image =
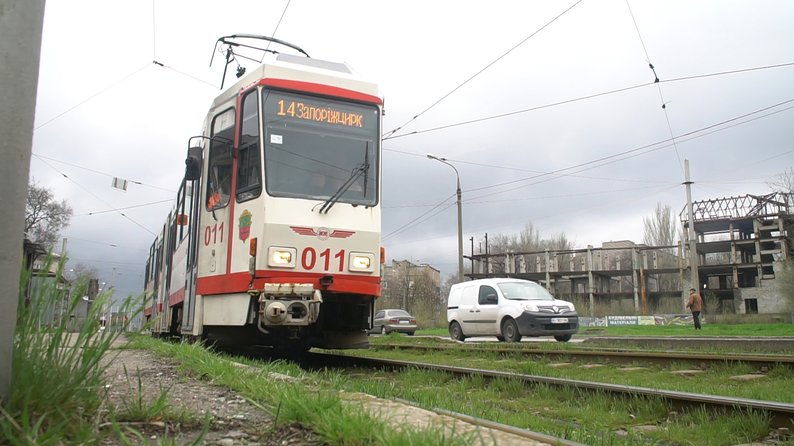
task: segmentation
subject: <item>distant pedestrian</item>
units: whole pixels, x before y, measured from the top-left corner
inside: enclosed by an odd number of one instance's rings
[[[703,300],[699,293],[694,289],[690,289],[690,295],[689,300],[686,306],[691,311],[693,316],[694,327],[697,331],[701,329],[700,317],[703,307]]]

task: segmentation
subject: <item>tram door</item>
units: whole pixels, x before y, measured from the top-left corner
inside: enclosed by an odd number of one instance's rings
[[[205,159],[206,167],[200,204],[200,219],[197,236],[198,250],[198,278],[218,276],[227,274],[229,240],[231,232],[230,223],[230,209],[233,167],[233,149],[235,112],[232,107],[214,116],[212,120],[208,154]]]

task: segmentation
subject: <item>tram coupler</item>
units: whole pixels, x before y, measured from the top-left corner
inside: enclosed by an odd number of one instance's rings
[[[263,290],[259,291],[258,299],[259,305],[259,322],[263,327],[268,326],[306,326],[316,323],[319,317],[320,307],[322,300],[322,294],[320,290],[315,290],[313,285],[304,283],[270,284],[266,283]],[[251,291],[258,291],[252,289],[249,294],[254,295]]]

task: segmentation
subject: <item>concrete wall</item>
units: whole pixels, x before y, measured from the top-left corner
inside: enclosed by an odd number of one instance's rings
[[[745,302],[748,298],[757,300],[759,314],[774,313],[782,313],[794,311],[794,286],[791,286],[794,282],[791,271],[786,271],[784,267],[784,263],[778,261],[773,264],[776,279],[772,280],[762,280],[759,287],[753,288],[740,288],[736,290],[735,304],[736,312],[740,314],[746,314]]]

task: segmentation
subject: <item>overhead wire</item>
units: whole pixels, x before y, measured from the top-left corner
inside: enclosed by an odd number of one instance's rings
[[[42,162],[76,185],[90,195],[95,198],[109,207],[113,207],[108,202],[104,200],[76,181],[63,172],[51,165],[50,163],[43,159],[41,159]],[[118,211],[119,215],[120,215],[152,235],[156,237],[156,234],[144,226],[122,212]]]
[[[184,72],[173,67],[156,60],[153,60],[152,63],[157,66],[170,70],[185,77],[189,78],[204,84],[216,89],[218,87],[212,83],[197,77]]]
[[[394,236],[400,233],[409,227],[413,225],[418,222],[422,222],[437,215],[451,206],[450,204],[433,214],[421,221],[418,221],[435,210],[446,203],[449,199],[455,197],[456,194],[452,194],[422,214],[389,233],[382,236],[382,240],[385,240]]]
[[[131,250],[136,250],[148,252],[148,249],[128,247],[129,246],[122,246],[117,244],[106,242],[97,241],[91,240],[75,237],[68,237],[68,240],[71,241],[75,240],[90,243],[104,245],[116,248],[119,248]]]
[[[646,82],[639,84],[574,98],[514,111],[444,125],[427,129],[414,131],[394,136],[384,137],[384,141],[415,135],[421,134],[497,119],[539,110],[577,102],[623,92],[654,85],[657,82]],[[684,76],[676,78],[663,79],[659,80],[659,84],[661,84],[736,74],[762,70],[791,67],[794,66],[794,62],[790,63],[786,63],[739,69],[705,74]]]
[[[113,178],[119,178],[119,176],[86,167],[65,161],[49,157],[35,153],[32,153],[32,155],[38,158],[47,160],[66,165],[91,172],[97,174]],[[174,190],[148,184],[139,181],[126,179],[129,182],[135,184],[165,191],[171,193],[176,193],[176,191]]]
[[[130,206],[111,209],[107,210],[90,212],[81,214],[75,214],[74,217],[83,216],[90,216],[107,213],[137,208],[149,206],[159,204],[166,203],[175,201],[173,199],[167,199],[158,201],[139,204]]]
[[[510,166],[505,166],[468,161],[457,159],[447,158],[447,161],[462,164],[504,170],[537,173],[545,173],[541,171]],[[601,180],[613,182],[629,182],[644,183],[653,182],[646,179],[632,179],[626,178],[604,177],[581,176],[561,174],[560,176],[565,176],[584,179]],[[426,155],[422,155],[406,151],[388,148],[384,148],[383,151],[393,152],[421,158],[426,158]]]
[[[289,7],[292,0],[288,0],[276,25],[273,32],[271,37],[275,37]],[[273,41],[268,41],[267,45],[264,52],[263,51],[262,58],[258,61],[261,63],[264,59],[265,55],[268,54],[268,51]]]
[[[648,63],[649,67],[652,71],[655,79],[654,82],[656,84],[662,106],[661,107],[664,113],[670,135],[672,139],[672,142],[679,165],[684,173],[684,168],[674,135],[674,134],[667,109],[666,102],[663,95],[661,87],[659,84],[659,79],[654,66],[651,60],[646,46],[635,17],[629,3],[629,0],[625,0],[632,20],[636,30]]]
[[[448,97],[498,62],[533,37],[542,31],[583,1],[584,0],[577,0],[576,2],[535,31],[501,55],[447,93],[403,124],[383,135],[384,139],[392,136],[397,132],[433,108]]]
[[[593,160],[548,172],[519,179],[481,187],[464,190],[464,194],[527,181],[575,169],[580,169],[573,173],[577,173],[645,154],[668,147],[661,144],[669,143],[671,139],[661,141],[645,145]],[[676,137],[679,141],[683,142],[702,137],[716,132],[721,131],[794,108],[794,104],[781,110],[772,110],[778,107],[794,102],[793,98],[722,121],[717,123],[684,133]],[[454,196],[454,194],[429,210],[387,235],[389,238],[408,229],[416,224],[421,223],[439,214],[440,210],[426,218],[421,219]],[[476,200],[491,196],[500,194],[549,181],[556,178],[547,178],[539,181],[521,185],[508,189],[464,199],[462,203],[470,203]],[[766,111],[770,112],[760,116],[753,116]],[[441,210],[447,210],[454,202]],[[752,118],[739,122],[741,119],[752,117]],[[673,187],[677,187],[681,185],[676,183]]]
[[[149,67],[149,62],[147,64],[130,73],[113,83],[89,96],[75,105],[60,113],[34,128],[34,131],[38,130],[49,124],[70,112],[106,92]]]
[[[644,145],[592,160],[552,171],[532,176],[486,186],[465,190],[465,192],[470,192],[488,189],[530,180],[540,177],[559,173],[589,165],[609,160],[646,149],[658,150],[653,147],[670,142],[671,138],[667,139]],[[738,125],[742,124],[790,109],[791,107],[780,110],[774,111],[768,114],[728,126],[725,124],[734,123],[739,120],[794,102],[794,98],[792,98],[766,107],[712,124],[704,127],[681,134],[676,137],[680,139],[686,137],[690,137],[709,130],[724,126],[724,127],[705,134],[710,134],[716,131],[720,131]]]

